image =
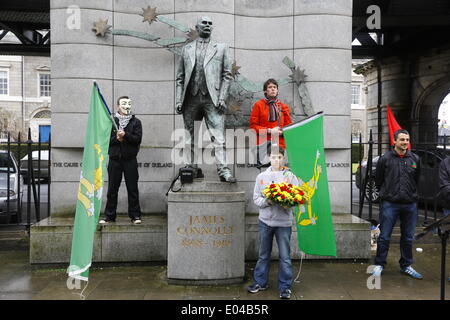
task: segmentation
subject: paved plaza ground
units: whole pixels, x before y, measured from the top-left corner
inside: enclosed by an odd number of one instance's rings
[[[422,253],[415,252],[415,268],[424,275],[424,280],[414,280],[400,273],[398,268],[399,250],[398,244],[392,244],[387,267],[381,278],[381,289],[368,290],[367,285],[369,274],[365,273],[372,261],[356,261],[304,260],[299,280],[293,286],[292,299],[305,300],[376,300],[380,299],[421,300],[438,300],[440,292],[440,245],[437,241],[432,244],[429,238],[427,243],[419,243],[414,246],[424,248]],[[113,300],[117,299],[136,300],[247,300],[251,299],[264,300],[278,299],[277,280],[278,263],[273,261],[270,275],[269,289],[255,295],[247,293],[246,288],[251,282],[251,277],[255,262],[250,260],[246,265],[246,279],[244,283],[225,286],[191,286],[169,285],[166,280],[166,264],[124,265],[107,265],[95,266],[91,269],[89,285],[84,293],[87,300]],[[45,300],[62,299],[79,300],[81,290],[68,290],[66,283],[67,277],[64,266],[48,266],[42,267],[30,266],[28,259],[29,255],[28,236],[24,231],[0,232],[0,299],[22,299]],[[300,266],[300,260],[294,260],[294,273],[297,274]],[[447,282],[446,297],[450,299],[450,287]]]

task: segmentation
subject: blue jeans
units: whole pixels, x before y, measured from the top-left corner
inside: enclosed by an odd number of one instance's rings
[[[286,289],[290,289],[293,281],[293,276],[292,265],[290,255],[290,249],[291,227],[271,227],[259,220],[259,232],[260,242],[259,257],[254,272],[254,280],[261,286],[266,286],[268,282],[271,258],[273,238],[275,236],[279,252],[278,288],[280,292]]]
[[[380,226],[381,232],[377,242],[377,252],[375,260],[375,264],[385,266],[387,262],[387,258],[392,231],[398,218],[400,219],[401,238],[400,243],[400,247],[401,257],[399,261],[401,268],[405,268],[413,264],[413,251],[412,247],[416,226],[418,214],[416,203],[403,204],[390,202],[386,201],[382,201],[380,208]]]

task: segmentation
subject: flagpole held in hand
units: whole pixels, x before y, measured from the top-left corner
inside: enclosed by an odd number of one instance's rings
[[[103,96],[100,91],[100,89],[96,81],[97,80],[93,80],[93,82],[97,89],[103,102],[106,107],[108,111],[108,113],[113,124],[115,130],[118,131],[120,131],[119,130],[112,114]]]

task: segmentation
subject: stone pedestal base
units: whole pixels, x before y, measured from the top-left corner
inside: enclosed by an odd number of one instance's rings
[[[94,236],[93,253],[92,262],[134,262],[165,261],[167,258],[167,220],[165,215],[143,216],[143,221],[141,225],[134,225],[127,216],[118,216],[115,223],[109,223],[106,225],[97,225],[97,229]],[[50,217],[43,220],[31,227],[30,238],[30,264],[36,264],[65,263],[69,263],[74,222],[74,218],[54,218]]]
[[[167,217],[165,213],[160,215],[144,215],[142,225],[133,225],[127,216],[118,216],[117,222],[103,226],[98,226],[94,241],[93,262],[99,263],[122,262],[126,263],[135,262],[148,262],[167,261]],[[69,263],[74,218],[47,218],[31,227],[30,250],[30,264],[38,264]],[[333,214],[333,219],[337,248],[337,259],[367,259],[371,258],[370,243],[370,223],[349,214]],[[247,213],[245,220],[245,243],[241,244],[245,251],[245,260],[254,262],[258,257],[259,240],[258,225],[258,215],[253,213]],[[292,259],[300,259],[301,255],[298,245],[296,229],[294,225],[291,240],[291,253]],[[272,259],[278,259],[278,250],[274,241],[272,253]],[[307,255],[305,259],[316,259],[321,257]],[[213,284],[213,282],[205,280],[204,284]],[[398,236],[393,241],[400,241]],[[394,229],[393,238],[397,235]],[[172,278],[171,282],[177,282]],[[189,283],[186,278],[185,283]]]
[[[191,184],[185,184],[180,192],[170,192],[168,198],[168,252],[167,261],[168,265],[167,276],[170,283],[183,284],[228,284],[242,282],[245,270],[245,192],[240,190],[238,185],[218,182],[207,182],[200,179]]]

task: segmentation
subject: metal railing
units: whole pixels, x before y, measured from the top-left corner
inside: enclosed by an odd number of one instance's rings
[[[32,223],[38,222],[50,216],[50,195],[51,173],[51,136],[48,143],[42,143],[40,134],[37,142],[33,142],[31,138],[31,131],[29,128],[27,141],[22,142],[20,133],[18,134],[17,141],[11,142],[11,134],[7,133],[6,142],[0,142],[0,175],[4,175],[1,180],[6,180],[6,183],[0,185],[0,225],[20,225],[29,230]],[[46,190],[47,196],[42,197],[44,189],[42,185],[43,177],[47,180]],[[44,152],[49,156],[46,160],[43,156]],[[26,190],[26,199],[23,198]],[[26,201],[26,206],[23,205],[24,200]],[[45,209],[43,204],[47,204]],[[5,166],[1,165],[3,162]]]
[[[375,182],[376,161],[378,160],[380,150],[388,150],[390,147],[389,143],[380,143],[373,141],[372,129],[370,130],[368,142],[363,142],[360,134],[358,143],[352,143],[352,160],[355,155],[353,149],[358,153],[358,168],[355,174],[351,173],[351,182],[352,180],[351,195],[352,202],[351,213],[361,218],[368,220],[373,220],[374,210],[378,211],[379,194]],[[448,140],[446,136],[440,138],[435,142],[416,142],[412,141],[412,151],[419,156],[421,164],[421,171],[418,185],[419,207],[421,214],[423,226],[431,222],[436,221],[441,215],[441,209],[438,204],[438,194],[439,164],[446,156],[450,155],[450,148],[448,148]],[[355,194],[353,191],[353,184],[354,182],[359,190],[357,201],[358,205],[356,211],[353,204],[356,203]],[[363,162],[363,150],[367,149],[367,160]],[[374,150],[379,152],[374,156]]]

